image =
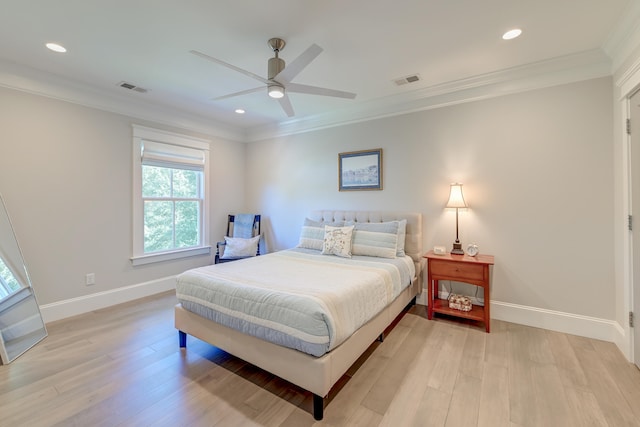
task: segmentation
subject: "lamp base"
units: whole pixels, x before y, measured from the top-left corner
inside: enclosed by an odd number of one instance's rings
[[[464,252],[462,248],[462,244],[460,243],[453,243],[453,247],[450,253],[453,254],[460,255],[464,255]]]

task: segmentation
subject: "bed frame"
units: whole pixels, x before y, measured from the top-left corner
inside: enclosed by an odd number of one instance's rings
[[[315,357],[297,350],[284,347],[250,336],[216,323],[186,310],[179,303],[175,308],[175,326],[178,330],[180,347],[185,349],[187,334],[194,336],[256,366],[311,392],[313,396],[313,415],[316,420],[322,420],[324,409],[324,398],[333,386],[344,374],[347,370],[385,330],[404,309],[410,303],[415,302],[415,298],[422,288],[421,272],[422,242],[422,213],[359,211],[313,211],[308,218],[329,223],[340,220],[353,220],[359,222],[380,222],[407,219],[407,232],[405,242],[405,252],[413,259],[416,266],[416,275],[411,286],[407,288],[386,308],[337,347],[320,357]]]

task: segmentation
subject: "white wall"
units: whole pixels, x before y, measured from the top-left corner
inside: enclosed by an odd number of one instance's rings
[[[6,89],[0,89],[0,191],[3,195],[29,269],[39,303],[45,306],[104,293],[114,293],[119,289],[168,278],[189,268],[211,263],[211,256],[203,256],[177,261],[133,267],[129,259],[132,252],[132,123],[173,131],[211,140],[210,194],[212,211],[210,232],[212,244],[224,234],[227,213],[244,206],[244,167],[245,145],[201,134],[193,133],[74,104]],[[95,273],[96,285],[85,286],[86,273]]]
[[[505,310],[514,305],[578,316],[586,326],[592,319],[603,320],[609,333],[616,317],[614,283],[612,85],[611,78],[602,78],[454,106],[354,124],[249,144],[247,150],[247,200],[251,208],[262,213],[270,223],[266,233],[271,251],[295,246],[304,215],[312,209],[396,209],[421,211],[424,217],[424,248],[439,244],[450,246],[455,235],[454,214],[444,210],[449,183],[456,181],[464,183],[465,196],[472,209],[460,213],[460,237],[463,244],[475,241],[483,252],[495,255],[492,296]],[[339,192],[337,188],[337,153],[383,147],[384,191]]]
[[[0,190],[12,215],[40,304],[53,306],[76,300],[79,306],[91,309],[88,297],[108,301],[111,294],[130,287],[170,278],[183,270],[211,262],[209,256],[132,268],[131,262],[131,123],[151,126],[211,140],[211,243],[222,237],[227,213],[242,210],[262,212],[267,244],[272,251],[296,245],[304,214],[316,208],[419,210],[424,215],[425,248],[438,244],[450,246],[454,238],[454,214],[443,209],[450,181],[462,181],[471,209],[460,214],[460,236],[463,243],[477,242],[483,252],[496,255],[492,289],[493,317],[578,333],[593,326],[605,328],[590,336],[614,340],[610,335],[620,317],[614,268],[614,188],[612,80],[604,78],[274,139],[247,145],[17,91],[0,89]],[[383,147],[384,191],[341,192],[337,191],[337,153]],[[84,285],[85,273],[96,273],[96,286]],[[578,321],[577,331],[563,323]],[[529,317],[517,318],[528,310]]]

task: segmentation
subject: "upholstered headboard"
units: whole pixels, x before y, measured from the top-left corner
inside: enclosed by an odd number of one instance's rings
[[[316,221],[326,222],[345,221],[368,222],[382,222],[406,219],[407,221],[405,244],[405,252],[413,259],[416,264],[417,269],[416,274],[419,274],[419,270],[423,253],[422,242],[422,214],[417,212],[387,211],[354,211],[332,210],[316,210],[309,213],[309,218]]]

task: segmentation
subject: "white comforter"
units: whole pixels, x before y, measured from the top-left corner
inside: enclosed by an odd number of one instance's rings
[[[392,260],[368,257],[355,257],[350,259],[321,255],[316,251],[294,249],[234,262],[204,267],[188,271],[178,277],[177,290],[178,299],[186,309],[247,333],[318,356],[336,347],[396,298],[409,283],[414,274],[414,264],[409,257]]]

